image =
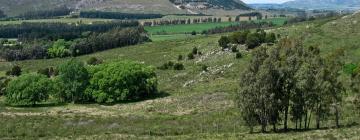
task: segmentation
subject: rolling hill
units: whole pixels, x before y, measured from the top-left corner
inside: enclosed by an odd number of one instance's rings
[[[293,0],[295,1],[290,1],[283,4],[285,6],[291,7],[293,8],[312,9],[322,9],[341,10],[349,10],[360,9],[360,0]]]
[[[80,10],[91,10],[112,11],[116,11],[134,13],[150,13],[173,14],[198,13],[205,13],[203,9],[197,9],[199,4],[203,4],[209,6],[206,10],[206,14],[218,14],[222,13],[227,14],[232,13],[237,13],[241,11],[250,9],[240,0],[210,0],[203,2],[185,2],[185,4],[189,4],[195,8],[187,8],[183,9],[178,7],[173,3],[169,0],[10,0],[0,0],[0,9],[4,11],[8,15],[13,16],[21,14],[30,11],[43,10],[55,8],[64,6],[75,9]]]

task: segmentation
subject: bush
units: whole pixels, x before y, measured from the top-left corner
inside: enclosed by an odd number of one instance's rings
[[[103,61],[102,60],[95,57],[92,57],[90,58],[85,62],[89,65],[98,65],[103,63]]]
[[[261,40],[258,34],[256,33],[251,33],[253,34],[249,34],[247,37],[246,44],[248,48],[249,49],[253,49],[257,47],[261,44]]]
[[[57,78],[59,84],[58,84],[61,91],[57,96],[60,102],[72,102],[76,103],[81,102],[86,102],[90,100],[89,96],[84,94],[84,92],[88,84],[89,78],[89,74],[83,63],[74,59],[71,60],[59,66],[58,71],[59,69],[59,75]]]
[[[195,57],[193,53],[189,53],[188,56],[189,61],[190,60],[195,59]]]
[[[153,68],[144,66],[145,65],[128,61],[119,62],[99,65],[91,69],[92,77],[90,81],[90,84],[86,91],[87,95],[92,95],[96,102],[101,103],[113,103],[121,101],[126,101],[143,99],[153,95],[153,94],[157,93],[157,80],[155,72]]]
[[[49,68],[47,68],[39,69],[37,73],[40,74],[44,75],[50,78],[51,77],[59,75],[58,74],[58,70],[54,69],[56,68],[51,67]]]
[[[202,71],[206,71],[207,73],[208,69],[208,66],[206,65],[202,65],[201,67]]]
[[[223,47],[221,48],[225,49],[229,47],[228,44],[230,43],[230,39],[228,37],[224,36],[222,36],[218,42],[220,47]]]
[[[10,81],[6,89],[6,102],[11,105],[31,105],[33,106],[39,103],[46,101],[49,97],[49,95],[53,93],[53,85],[51,80],[45,76],[44,75],[34,74],[26,74],[19,77],[14,80]]]
[[[242,54],[239,52],[237,52],[236,55],[236,59],[238,59],[242,58]]]
[[[185,69],[183,64],[181,63],[176,63],[174,66],[174,70],[184,70]]]
[[[191,34],[192,35],[194,36],[198,34],[197,33],[196,31],[192,31]]]
[[[158,67],[158,69],[165,70],[171,69],[174,65],[175,64],[171,61],[164,63],[162,66]]]
[[[11,70],[6,72],[6,75],[11,76],[20,76],[22,72],[22,70],[20,66],[16,65],[14,66],[13,66]]]
[[[6,77],[0,77],[0,96],[5,95],[5,91],[7,86],[10,81],[10,79]]]
[[[198,48],[196,47],[194,47],[192,51],[192,53],[193,55],[197,55],[198,53]]]
[[[178,61],[182,61],[183,59],[183,55],[179,55],[178,57]]]
[[[237,46],[232,46],[231,49],[232,52],[238,52],[239,50],[238,51]]]

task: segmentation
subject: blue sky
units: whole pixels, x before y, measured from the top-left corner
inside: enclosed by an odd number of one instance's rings
[[[289,0],[242,0],[243,2],[248,3],[282,3],[287,1],[291,1]]]

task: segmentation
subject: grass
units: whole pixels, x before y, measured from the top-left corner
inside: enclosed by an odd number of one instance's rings
[[[217,27],[224,27],[232,25],[237,25],[240,23],[236,22],[221,22],[219,23],[204,23],[194,24],[174,25],[155,26],[149,27],[145,27],[146,30],[151,34],[178,34],[189,33],[193,31],[200,33],[205,30],[211,29]],[[257,22],[266,21],[270,21],[272,22],[276,25],[283,25],[286,20],[286,18],[273,18],[275,19],[259,20],[254,21]]]
[[[6,139],[133,139],[268,139],[359,139],[360,128],[357,124],[359,115],[354,113],[355,109],[351,103],[352,93],[345,97],[342,109],[341,122],[344,126],[340,129],[331,129],[334,125],[333,118],[322,124],[324,129],[301,132],[249,134],[246,125],[242,122],[241,115],[233,101],[233,96],[238,92],[239,77],[251,58],[248,52],[242,52],[245,56],[240,59],[235,59],[235,53],[221,51],[217,42],[221,35],[199,36],[176,35],[153,35],[153,42],[127,47],[114,49],[74,58],[83,61],[94,56],[102,59],[106,62],[125,60],[132,60],[142,62],[148,65],[159,66],[168,61],[177,61],[178,55],[186,56],[196,46],[204,55],[198,56],[193,60],[184,60],[180,61],[185,65],[185,70],[180,71],[168,70],[156,70],[159,81],[159,91],[166,92],[167,96],[155,99],[129,103],[119,104],[109,106],[93,104],[81,105],[68,104],[60,106],[49,106],[33,108],[20,108],[8,107],[4,105],[4,98],[0,96],[0,124],[0,137]],[[352,31],[346,22],[340,19],[333,19],[301,23],[293,26],[283,27],[271,30],[284,36],[307,36],[304,40],[305,46],[314,45],[319,45],[325,54],[329,53],[334,49],[344,46],[354,46],[347,48],[347,61],[358,63],[359,53],[351,50],[359,43],[354,39],[359,37],[357,28],[350,38],[347,33],[341,34],[346,29]],[[21,66],[25,72],[34,72],[41,68],[58,65],[71,58],[35,60],[12,62]],[[11,68],[11,62],[0,62],[0,74]],[[343,29],[331,30],[333,21],[337,22]],[[209,72],[202,72],[201,65],[209,65]],[[294,127],[294,123],[289,123],[290,127]],[[315,123],[311,122],[312,129]],[[329,35],[333,38],[326,39]],[[355,19],[348,19],[352,22]]]

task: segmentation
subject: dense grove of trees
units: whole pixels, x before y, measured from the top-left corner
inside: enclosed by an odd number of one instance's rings
[[[61,7],[57,8],[49,10],[45,10],[31,11],[27,11],[27,12],[22,14],[18,16],[17,17],[17,18],[24,19],[45,19],[52,18],[56,17],[69,15],[71,13],[71,9],[70,9],[66,7]]]
[[[217,27],[212,29],[206,30],[205,30],[201,33],[206,34],[215,34],[220,33],[231,32],[250,29],[263,28],[272,27],[275,25],[271,22],[258,22],[260,23],[252,22],[243,21],[236,25],[232,25],[225,27]]]
[[[238,94],[237,101],[243,115],[243,119],[253,132],[254,127],[260,125],[262,132],[265,132],[268,125],[272,125],[273,131],[277,131],[277,124],[283,124],[283,129],[288,130],[288,121],[295,123],[295,129],[309,129],[311,122],[315,122],[316,128],[321,128],[321,122],[328,120],[333,116],[336,127],[341,126],[339,121],[340,115],[339,107],[342,101],[342,95],[344,92],[344,88],[342,84],[338,79],[342,69],[343,63],[339,57],[343,57],[343,51],[339,50],[326,57],[321,57],[319,49],[312,47],[307,48],[302,46],[299,42],[288,39],[282,39],[277,46],[270,47],[259,47],[253,53],[253,57],[247,69],[242,75],[240,84],[241,86]]]
[[[0,84],[2,94],[4,90],[7,104],[11,105],[32,106],[39,104],[48,103],[50,98],[52,103],[55,101],[61,103],[87,103],[91,102],[104,103],[115,103],[123,101],[131,101],[144,99],[154,96],[157,92],[157,79],[153,68],[136,62],[126,61],[117,62],[86,67],[82,62],[73,59],[59,66],[57,69],[59,73],[52,78],[46,77],[48,75],[31,73],[22,75],[14,78],[9,82],[5,79],[1,79]]]
[[[264,30],[258,29],[256,32],[252,33],[248,30],[247,30],[240,32],[236,32],[232,34],[229,36],[222,36],[219,40],[218,42],[219,44],[223,49],[228,48],[230,43],[233,44],[246,44],[248,49],[253,49],[259,46],[263,43],[267,43],[270,44],[275,43],[276,39],[276,35],[273,33],[266,33]]]
[[[83,18],[96,18],[113,19],[148,19],[161,18],[165,15],[157,14],[146,14],[128,13],[113,12],[95,11],[81,11],[80,13],[80,17]]]
[[[142,24],[145,26],[153,26],[170,25],[187,24],[193,24],[202,23],[217,22],[221,22],[221,18],[211,17],[207,17],[209,18],[203,18],[187,19],[178,19],[168,20],[164,20],[164,19],[159,21],[153,20],[155,21],[147,21]]]
[[[84,38],[79,38],[72,41],[68,41],[61,39],[58,40],[53,43],[46,43],[44,44],[40,43],[36,43],[24,45],[6,46],[0,46],[0,58],[4,59],[8,61],[22,60],[31,59],[38,59],[51,58],[73,56],[77,56],[91,53],[104,50],[118,47],[122,47],[139,43],[149,41],[149,39],[144,32],[144,30],[141,26],[137,28],[116,28],[103,33],[92,33]]]
[[[130,27],[135,27],[140,25],[137,21],[114,21],[112,22],[96,22],[92,24],[79,24],[57,23],[30,23],[26,22],[21,24],[16,24],[0,25],[0,38],[18,38],[23,40],[36,39],[42,39],[53,40],[62,39],[69,40],[81,37],[83,33],[88,32],[104,32],[114,28],[121,27],[121,28]]]

